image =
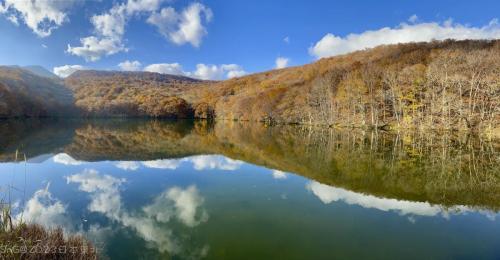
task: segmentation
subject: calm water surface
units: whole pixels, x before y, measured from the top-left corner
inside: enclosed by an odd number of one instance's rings
[[[284,126],[269,127],[246,123],[216,123],[181,121],[176,122],[131,120],[83,121],[24,120],[20,121],[2,121],[0,127],[0,182],[3,200],[10,200],[15,208],[16,218],[39,223],[48,227],[62,226],[67,233],[80,233],[92,240],[100,249],[101,254],[112,259],[156,258],[196,259],[200,258],[215,259],[320,259],[343,258],[397,259],[446,258],[483,258],[498,259],[500,255],[500,186],[499,143],[477,137],[445,134],[424,134],[348,131],[319,128]]]

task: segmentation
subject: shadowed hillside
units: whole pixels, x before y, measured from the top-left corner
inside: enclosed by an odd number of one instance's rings
[[[9,117],[33,117],[62,116],[76,113],[73,107],[74,101],[72,92],[64,86],[60,80],[39,76],[27,70],[17,67],[0,66],[0,118]]]
[[[43,77],[46,77],[55,80],[61,80],[58,76],[44,68],[45,67],[34,65],[30,66],[26,66],[22,67],[22,68],[31,72],[36,75]]]

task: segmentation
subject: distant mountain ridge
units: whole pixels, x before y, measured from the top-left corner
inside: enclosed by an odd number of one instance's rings
[[[22,68],[27,70],[37,75],[42,77],[46,77],[52,79],[60,79],[58,76],[41,66],[37,65],[33,65],[29,66],[23,66]]]
[[[7,66],[9,67],[23,69],[28,71],[38,76],[43,77],[44,77],[56,80],[60,79],[59,77],[42,66],[38,65],[19,66],[15,65],[10,65],[12,66]]]
[[[115,71],[93,70],[78,70],[73,73],[66,78],[73,79],[77,78],[80,79],[87,77],[121,77],[146,79],[158,81],[184,81],[199,82],[203,80],[201,80],[192,78],[184,76],[168,74],[163,74],[155,72],[139,71]]]
[[[141,72],[119,71],[110,71],[88,70],[80,70],[73,73],[65,79],[65,83],[69,88],[76,89],[86,85],[97,83],[100,84],[112,84],[115,82],[119,82],[126,81],[131,84],[142,84],[146,83],[158,86],[169,86],[177,84],[188,84],[201,82],[201,80],[177,75],[163,74],[152,72]]]

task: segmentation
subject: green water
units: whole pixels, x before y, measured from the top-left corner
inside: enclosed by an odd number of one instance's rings
[[[61,226],[68,233],[83,234],[97,245],[102,256],[113,259],[324,259],[340,258],[369,259],[480,259],[500,259],[500,164],[499,143],[476,136],[454,133],[377,132],[294,126],[268,126],[252,123],[189,121],[110,120],[13,120],[0,122],[0,184],[5,199],[7,187],[13,187],[9,193],[17,217],[50,227]]]

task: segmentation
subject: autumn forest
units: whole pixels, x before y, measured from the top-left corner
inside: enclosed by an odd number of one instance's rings
[[[382,46],[349,54],[322,59],[307,65],[269,71],[222,81],[204,81],[186,77],[143,72],[79,71],[65,79],[46,78],[21,68],[0,67],[0,117],[53,117],[51,116],[194,118],[223,120],[260,121],[269,124],[299,124],[386,129],[435,129],[472,131],[498,136],[500,131],[500,40],[473,40],[459,41],[447,40],[424,43],[412,43]]]

